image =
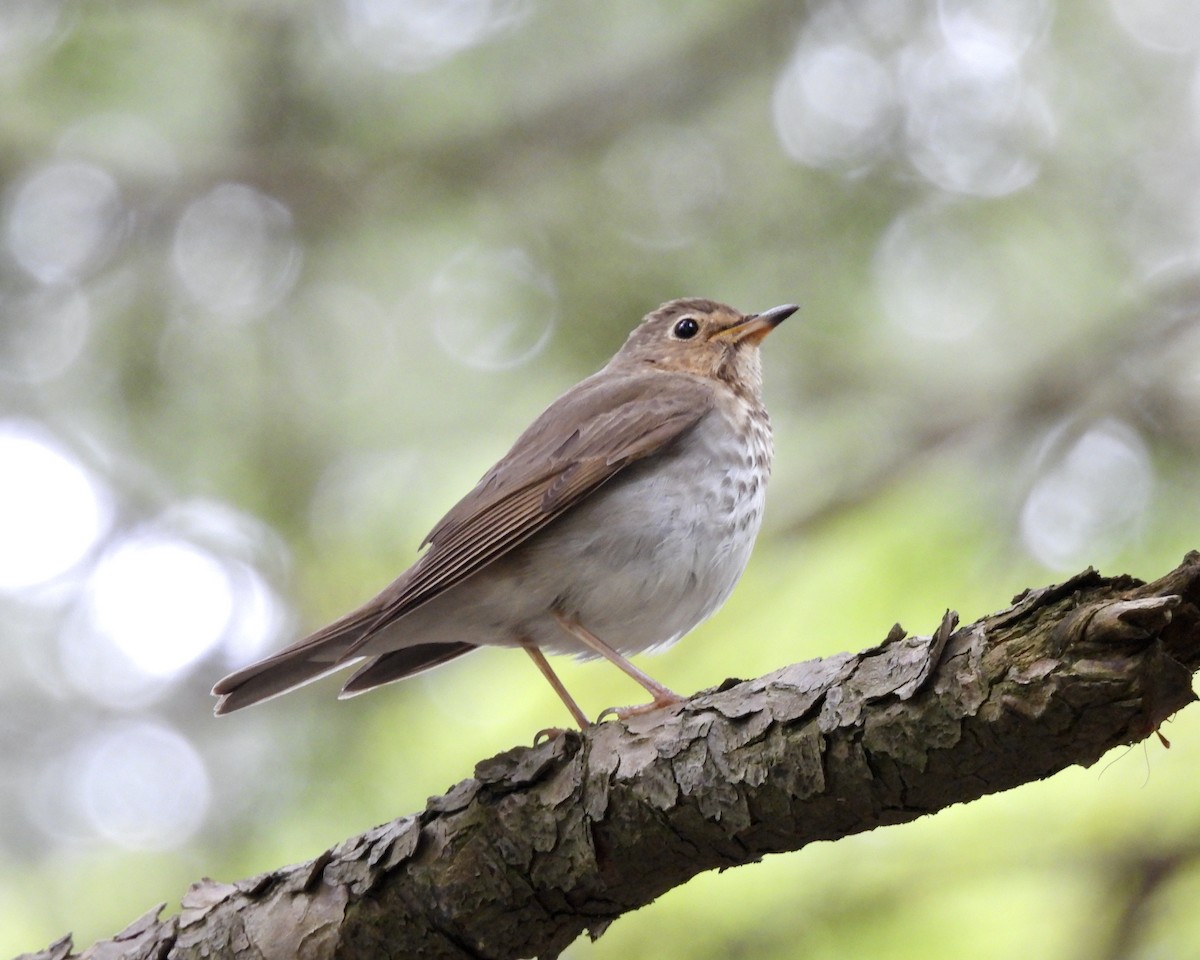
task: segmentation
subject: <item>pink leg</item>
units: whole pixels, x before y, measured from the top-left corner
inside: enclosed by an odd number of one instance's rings
[[[607,709],[601,716],[611,712],[621,719],[648,712],[658,708],[682,702],[685,699],[656,681],[633,664],[614,649],[577,622],[560,614],[554,613],[556,620],[563,629],[591,650],[607,659],[618,667],[651,694],[654,702],[640,706]]]
[[[590,721],[569,693],[539,648],[529,643],[523,643],[522,646],[565,705],[582,730],[590,726]]]

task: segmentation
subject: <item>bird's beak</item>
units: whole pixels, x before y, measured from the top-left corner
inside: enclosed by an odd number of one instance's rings
[[[796,305],[786,304],[771,309],[762,313],[749,315],[722,331],[717,336],[735,343],[748,342],[756,345],[779,324],[796,312],[800,308]]]

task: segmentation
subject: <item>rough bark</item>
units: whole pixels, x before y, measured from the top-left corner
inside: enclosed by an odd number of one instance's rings
[[[354,836],[311,861],[230,884],[201,880],[186,893],[181,914],[160,921],[157,907],[118,935],[83,952],[84,957],[429,958],[553,957],[586,930],[597,936],[615,917],[644,905],[702,871],[753,862],[762,856],[899,822],[1050,775],[1072,764],[1091,765],[1113,746],[1137,742],[1194,699],[1190,675],[1200,666],[1200,554],[1190,553],[1176,570],[1148,586],[1128,576],[1105,578],[1090,569],[1064,583],[1023,594],[1007,609],[957,630],[951,613],[931,637],[908,637],[897,627],[883,643],[864,651],[795,664],[753,681],[728,681],[676,708],[518,748],[479,763],[474,775],[417,813]],[[74,957],[68,937],[32,957]]]

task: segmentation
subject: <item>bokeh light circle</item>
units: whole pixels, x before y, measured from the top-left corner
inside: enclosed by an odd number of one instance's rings
[[[0,590],[16,591],[48,581],[72,569],[94,548],[109,526],[111,511],[107,490],[73,457],[33,425],[19,421],[0,421],[0,552]]]

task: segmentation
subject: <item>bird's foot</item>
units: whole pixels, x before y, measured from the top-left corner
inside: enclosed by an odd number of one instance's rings
[[[604,709],[597,718],[596,723],[602,722],[606,717],[612,716],[621,721],[653,712],[657,710],[684,702],[685,698],[663,687],[661,692],[656,693],[654,700],[650,703],[620,707],[611,707]]]

